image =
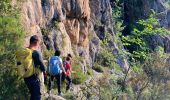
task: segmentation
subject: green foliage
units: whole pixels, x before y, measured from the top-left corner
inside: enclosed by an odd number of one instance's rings
[[[13,9],[10,3],[12,1],[10,0],[1,0],[0,3],[0,14],[1,16],[5,16],[9,14],[10,13],[11,14],[13,10]]]
[[[96,62],[101,65],[105,67],[114,68],[115,62],[115,58],[110,50],[106,49],[103,49],[97,56],[97,61]]]
[[[44,59],[48,60],[48,59],[54,55],[54,51],[53,50],[49,50],[45,49],[43,52],[43,55]]]
[[[41,28],[41,31],[42,35],[47,36],[48,36],[48,35],[52,30],[54,28],[58,29],[59,27],[59,22],[55,21],[53,23],[44,28]],[[65,38],[65,35],[64,37],[62,33],[62,38]]]
[[[74,66],[73,64],[72,68],[73,72],[72,75],[72,79],[73,77],[72,82],[75,84],[80,84],[84,83],[87,78],[87,77],[82,71],[81,66],[77,65]]]
[[[84,57],[79,56],[75,56],[73,60],[75,64],[76,63],[83,62],[84,61]],[[74,47],[74,49],[75,49],[75,48]]]
[[[123,4],[122,0],[115,0],[114,3],[114,9],[112,11],[112,17],[114,25],[113,27],[114,29],[115,34],[121,35],[121,33],[124,28],[122,25],[123,23],[123,19],[122,21],[123,17],[122,19],[123,13]]]
[[[137,86],[138,86],[138,90],[133,92],[137,93],[135,95],[134,93],[134,98],[139,99],[146,99],[144,100],[151,98],[154,100],[165,99],[169,98],[170,95],[168,93],[168,83],[167,85],[169,75],[167,71],[168,66],[166,61],[167,61],[167,54],[163,54],[163,56],[160,56],[159,52],[157,53],[150,53],[148,56],[149,59],[145,60],[143,64],[140,65],[142,69],[140,70],[143,70],[137,73],[136,73],[131,82],[132,87]]]
[[[50,30],[49,28],[43,28],[41,29],[42,35],[47,36],[49,34]]]
[[[103,72],[104,71],[102,66],[96,63],[95,64],[93,67],[94,70],[98,72]]]
[[[118,77],[122,77],[117,75],[104,74],[102,77],[96,79],[96,77],[95,77],[88,81],[90,82],[84,84],[84,85],[80,87],[80,91],[77,92],[75,96],[81,98],[85,99],[85,98],[89,100],[92,100],[97,97],[100,100],[121,100],[121,97],[126,96],[126,92],[127,93],[129,94],[130,89],[125,91],[122,91],[121,87],[122,87],[121,85],[117,84],[117,81]],[[113,76],[114,78],[111,77]],[[96,91],[98,92],[95,92]]]
[[[93,71],[90,67],[87,71],[87,75],[92,76],[94,75]]]
[[[25,35],[25,34],[21,26],[19,18],[19,14],[18,9],[15,8],[10,5],[10,1],[12,0],[1,0],[0,3],[0,45],[0,66],[1,70],[0,71],[0,85],[1,83],[0,90],[0,99],[2,100],[7,99],[7,98],[11,100],[20,99],[24,99],[28,98],[28,93],[27,88],[22,79],[19,79],[17,76],[15,68],[16,68],[15,51],[20,48],[21,48],[21,44],[23,43],[23,39]]]
[[[57,28],[59,28],[59,22],[57,21],[54,22],[54,27]]]
[[[111,89],[112,87],[112,96],[116,98],[113,99],[122,99],[121,96],[125,95],[129,99],[146,100],[150,99],[155,100],[164,99],[168,99],[169,97],[167,86],[167,76],[168,76],[166,64],[167,58],[166,60],[167,54],[165,56],[164,50],[163,48],[159,46],[153,50],[150,47],[150,40],[152,36],[158,35],[162,37],[165,35],[169,34],[169,33],[166,29],[162,28],[159,24],[159,20],[154,17],[156,16],[152,15],[148,17],[150,18],[144,20],[140,20],[135,24],[129,24],[128,26],[130,30],[132,30],[130,34],[126,34],[126,36],[122,36],[122,22],[121,18],[122,14],[121,10],[122,8],[119,2],[119,0],[115,0],[115,7],[113,11],[113,18],[115,26],[114,27],[115,33],[119,35],[127,52],[123,52],[123,55],[128,55],[129,57],[129,62],[131,70],[129,73],[131,73],[133,78],[128,84],[130,85],[126,86],[124,91],[122,91],[122,85],[118,83],[123,83],[127,81],[121,81],[119,82],[117,78],[113,77],[115,75],[112,75],[113,79],[111,80],[114,86],[109,88]],[[130,9],[135,7],[135,13],[134,17],[138,14],[144,13],[140,11],[142,10],[141,3],[137,0],[129,0],[125,2],[128,3],[132,3]],[[111,90],[107,89],[103,91],[109,91]],[[128,78],[132,76],[128,74]],[[170,1],[166,0],[166,3]],[[116,40],[119,40],[119,38],[116,38]],[[115,41],[118,43],[120,41]],[[157,53],[152,53],[155,52]]]
[[[68,93],[64,95],[64,98],[67,100],[76,100],[76,98],[73,93]]]
[[[154,36],[155,35],[160,35],[162,36],[170,33],[165,29],[164,28],[160,28],[158,20],[152,15],[147,19],[145,20],[140,20],[136,23],[138,23],[138,26],[134,27],[132,32],[131,35],[123,36],[122,37],[123,44],[127,49],[128,47],[129,52],[131,53],[133,58],[140,60],[143,60],[147,58],[147,54],[151,52],[150,46],[149,41],[150,43],[150,37]]]

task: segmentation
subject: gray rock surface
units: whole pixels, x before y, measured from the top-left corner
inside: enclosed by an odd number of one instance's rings
[[[82,64],[81,62],[82,67],[85,71],[87,65],[92,66],[96,58],[96,54],[100,52],[100,42],[106,34],[107,33],[111,34],[111,39],[115,37],[113,32],[112,17],[112,9],[109,0],[54,0],[28,0],[23,2],[22,7],[22,19],[23,25],[28,34],[26,39],[25,46],[27,46],[29,42],[28,41],[29,37],[34,34],[37,34],[42,40],[43,44],[42,49],[46,48],[56,50],[54,49],[59,49],[62,51],[62,55],[65,56],[69,53],[70,53],[76,56],[80,56],[84,58],[84,60]],[[123,67],[127,66],[129,64],[123,64],[125,63],[124,58],[120,57],[118,63]],[[113,39],[111,48],[116,48],[119,52],[119,49],[116,42]],[[120,54],[118,51],[116,55]]]

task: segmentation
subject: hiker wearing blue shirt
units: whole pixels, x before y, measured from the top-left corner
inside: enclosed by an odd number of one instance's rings
[[[51,91],[52,87],[51,80],[52,82],[54,78],[57,79],[58,94],[60,97],[61,95],[61,80],[62,72],[65,73],[65,70],[62,63],[62,59],[60,57],[61,52],[58,50],[56,50],[55,53],[55,55],[50,58],[49,61],[49,65],[47,70],[50,76],[49,85],[48,83],[49,89],[49,94],[51,94]]]

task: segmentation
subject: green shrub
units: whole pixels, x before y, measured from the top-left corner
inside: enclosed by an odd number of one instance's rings
[[[93,76],[93,74],[94,74],[92,69],[90,68],[88,68],[87,73],[87,75]]]
[[[103,72],[103,69],[101,65],[97,64],[96,63],[93,67],[94,70],[98,72]]]
[[[140,63],[140,67],[138,67],[138,69],[142,70],[135,75],[137,76],[133,76],[133,80],[131,82],[131,87],[134,88],[134,86],[140,86],[138,91],[133,90],[135,98],[138,100],[149,100],[147,99],[152,98],[154,100],[161,100],[159,99],[165,100],[169,98],[168,86],[167,82],[169,81],[168,79],[169,75],[167,71],[167,66],[169,66],[169,64],[167,64],[167,57],[168,59],[170,55],[164,53],[163,56],[160,56],[160,52],[155,52],[157,53],[150,53],[148,56],[149,59],[145,60],[141,65]],[[168,57],[166,56],[168,55]]]
[[[159,35],[163,37],[164,35],[168,35],[169,33],[166,29],[161,27],[159,24],[159,20],[155,18],[155,15],[153,14],[151,14],[149,18],[144,20],[142,19],[138,21],[136,26],[134,25],[130,34],[131,35],[123,36],[122,37],[122,41],[124,46],[128,49],[131,54],[130,56],[131,56],[137,60],[141,60],[141,61],[146,59],[148,54],[154,51],[149,47],[153,44],[149,44],[151,43],[150,40],[152,36]]]
[[[54,55],[54,51],[52,50],[48,50],[46,49],[43,51],[43,55],[44,59],[48,60],[50,56],[51,57]]]
[[[66,93],[64,96],[65,99],[68,100],[76,100],[76,98],[73,93]]]
[[[58,29],[59,27],[59,22],[57,21],[54,22],[54,27]]]
[[[74,73],[72,75],[72,79],[73,77],[72,82],[75,84],[80,84],[84,83],[87,78],[87,77],[82,71],[81,67],[78,65],[76,66],[72,66],[72,69]]]
[[[50,28],[42,28],[41,31],[42,35],[47,36],[49,34],[50,30]]]
[[[23,42],[23,40],[25,36],[25,34],[22,27],[21,26],[19,18],[20,17],[19,14],[18,9],[15,8],[10,5],[11,4],[11,0],[1,0],[0,3],[0,45],[1,43],[0,48],[0,85],[0,100],[4,100],[8,98],[10,100],[27,100],[28,96],[28,91],[26,86],[23,80],[18,77],[16,73],[16,69],[15,68],[17,67],[16,64],[15,54],[16,50],[20,49]]]
[[[112,52],[107,49],[103,49],[98,55],[97,58],[97,62],[95,63],[98,63],[103,66],[106,67],[113,68],[115,64],[115,58],[112,53]]]

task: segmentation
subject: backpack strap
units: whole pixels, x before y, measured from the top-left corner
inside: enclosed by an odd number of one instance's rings
[[[48,59],[48,63],[47,72],[50,72],[50,58],[51,60],[50,56]],[[48,73],[50,76],[51,77],[50,73]]]

